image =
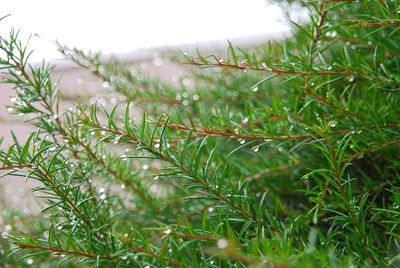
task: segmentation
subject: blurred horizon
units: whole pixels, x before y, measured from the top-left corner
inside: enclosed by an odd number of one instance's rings
[[[32,34],[29,48],[36,50],[30,61],[52,60],[63,58],[56,50],[55,40],[70,47],[75,47],[88,51],[101,51],[107,54],[132,52],[138,49],[178,45],[257,35],[278,33],[290,29],[283,21],[283,13],[277,5],[267,4],[265,0],[250,0],[245,3],[241,0],[198,1],[190,0],[168,0],[129,1],[115,0],[112,5],[106,0],[95,1],[82,1],[72,0],[66,5],[62,5],[57,1],[45,0],[35,1],[22,0],[3,3],[1,17],[9,15],[0,22],[0,36],[7,36],[11,28],[20,29],[20,35],[24,41]]]

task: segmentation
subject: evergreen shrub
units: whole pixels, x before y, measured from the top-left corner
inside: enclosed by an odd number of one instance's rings
[[[400,67],[400,8],[398,0],[323,0],[287,2],[287,8],[297,3],[307,10],[309,17],[304,23],[293,23],[292,35],[283,40],[270,40],[261,46],[245,50],[228,43],[226,57],[182,53],[179,57],[182,63],[186,63],[194,85],[192,90],[184,84],[174,85],[149,77],[121,61],[59,45],[59,49],[68,59],[89,70],[127,100],[110,110],[97,103],[89,105],[83,101],[68,109],[61,108],[59,86],[49,77],[54,67],[45,63],[32,67],[28,62],[30,51],[18,38],[18,31],[1,37],[1,70],[7,73],[4,82],[12,85],[16,91],[11,113],[30,115],[27,123],[36,129],[25,142],[18,141],[0,152],[1,176],[16,176],[41,183],[33,189],[45,203],[41,213],[27,218],[20,211],[3,210],[0,265],[53,267],[57,264],[65,266],[136,267],[395,267],[399,265],[400,239],[400,152],[399,111]]]

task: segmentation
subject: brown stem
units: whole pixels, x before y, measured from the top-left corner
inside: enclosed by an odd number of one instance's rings
[[[234,68],[244,70],[249,70],[247,69],[258,71],[264,71],[282,74],[288,74],[311,75],[333,75],[354,76],[358,76],[367,79],[400,85],[400,82],[389,81],[385,79],[377,77],[371,76],[366,75],[361,73],[360,74],[344,71],[299,71],[282,69],[270,68],[259,68],[252,66],[246,66],[220,62],[213,63],[209,62],[199,62],[193,59],[189,62],[185,62],[183,63],[204,66],[216,66]]]
[[[354,154],[348,158],[343,160],[345,162],[350,162],[354,159],[358,157],[366,152],[376,149],[377,149],[390,145],[400,143],[400,140],[395,140],[391,141],[376,145],[363,149],[360,151]]]
[[[386,22],[381,22],[363,23],[357,23],[357,24],[346,27],[344,28],[360,28],[376,26],[392,25],[396,24],[400,24],[400,21],[384,21]]]
[[[83,256],[85,257],[94,258],[113,259],[120,259],[118,258],[113,256],[101,255],[92,254],[84,252],[78,251],[68,251],[64,249],[55,248],[39,246],[40,245],[33,245],[23,244],[16,242],[12,242],[16,245],[21,248],[31,248],[44,250],[54,252],[66,254]]]
[[[19,165],[13,165],[1,167],[0,166],[0,170],[7,170],[19,168],[23,168],[32,165],[30,164],[23,164]]]

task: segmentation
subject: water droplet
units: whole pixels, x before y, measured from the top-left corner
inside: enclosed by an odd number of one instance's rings
[[[113,142],[113,144],[118,144],[120,139],[120,136],[116,138],[115,139]]]
[[[303,177],[304,180],[308,180],[309,178],[309,176],[307,176]]]
[[[208,210],[209,212],[213,212],[214,210],[214,208],[213,207],[209,207]]]
[[[189,86],[192,82],[190,78],[184,78],[182,81],[185,86]]]
[[[153,146],[157,149],[160,147],[160,144],[158,143]]]
[[[172,75],[171,79],[173,82],[177,82],[179,80],[179,76],[175,74],[176,75]]]
[[[110,85],[108,81],[104,81],[102,84],[103,89],[104,88],[108,88]]]
[[[57,146],[53,146],[49,148],[49,151],[55,151],[57,148]]]
[[[214,263],[214,261],[210,261],[210,265],[213,265]]]
[[[16,73],[18,75],[22,75],[22,73],[19,69]]]
[[[393,202],[393,207],[394,209],[398,209],[400,206],[396,201],[394,204]]]
[[[17,98],[13,96],[11,96],[10,99],[11,102],[14,103],[16,102]]]
[[[350,83],[354,82],[355,78],[354,76],[350,76],[348,79],[348,80]]]
[[[247,123],[249,120],[247,117],[243,119],[242,122],[243,123]]]
[[[223,63],[223,59],[219,59],[218,61],[219,63]]]
[[[143,171],[144,170],[146,170],[150,167],[146,164],[142,166]]]
[[[368,45],[372,46],[373,44],[373,42],[372,41],[368,41]]]
[[[1,234],[2,238],[6,239],[8,236],[9,235],[8,232],[2,232]]]
[[[194,101],[198,101],[199,100],[199,96],[197,94],[193,96],[193,99]]]
[[[53,119],[55,119],[55,121],[58,117],[58,115],[57,114],[53,114]]]
[[[187,92],[185,92],[182,94],[183,98],[187,98],[189,95],[189,93]]]
[[[218,239],[217,246],[217,247],[221,249],[225,249],[228,245],[228,241],[224,239],[220,239],[219,241]]]
[[[101,132],[101,136],[102,134],[104,136],[106,133],[103,129]]]
[[[240,139],[237,141],[241,144],[244,144],[245,143],[245,139]]]
[[[332,66],[328,66],[327,69],[328,70],[332,70]]]
[[[354,215],[358,215],[360,211],[360,208],[358,206],[354,206],[353,211],[354,211]]]
[[[171,234],[172,230],[171,232],[171,229],[167,228],[169,229],[167,229],[162,233],[167,234]]]
[[[346,44],[346,46],[350,46],[352,44],[348,41],[344,44]]]
[[[125,189],[126,188],[125,184],[121,184],[120,188],[121,186],[121,189]]]
[[[102,186],[99,190],[100,194],[101,193],[105,192],[105,188],[103,187]]]
[[[256,86],[257,87],[253,87],[250,89],[254,92],[257,92],[259,88]]]
[[[147,69],[148,65],[148,63],[146,62],[142,62],[140,65],[141,69]]]
[[[33,259],[28,259],[27,258],[26,263],[29,265],[33,264],[34,260],[33,262]]]
[[[335,127],[337,123],[337,122],[333,120],[333,121],[330,122],[330,125],[331,127]]]
[[[100,197],[100,199],[104,200],[106,197],[106,195],[105,194],[101,194]]]
[[[156,56],[157,57],[154,57],[152,62],[155,66],[159,66],[163,65],[163,61],[160,57]]]
[[[186,106],[190,103],[186,100],[185,100],[181,103],[185,106]]]
[[[155,179],[155,181],[159,179],[159,176],[155,176],[153,179],[154,181]]]
[[[7,110],[8,112],[12,112],[14,109],[12,107],[8,107]]]
[[[120,259],[125,260],[127,260],[128,257],[126,256],[124,256]]]
[[[259,146],[255,146],[255,148],[254,146],[252,150],[255,152],[258,152],[259,150]]]
[[[63,227],[60,225],[58,227],[57,225],[57,230],[62,230]]]
[[[183,98],[182,97],[181,94],[177,93],[179,94],[176,94],[176,100],[179,101]]]

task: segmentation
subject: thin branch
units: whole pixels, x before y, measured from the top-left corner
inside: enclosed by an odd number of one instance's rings
[[[201,185],[209,189],[209,184],[200,179],[188,169],[182,165],[178,164],[171,158],[157,151],[152,150],[151,153],[157,156],[162,160],[168,162],[178,168]],[[211,192],[215,195],[222,201],[223,201],[242,213],[249,218],[256,222],[260,221],[256,217],[246,210],[242,208],[231,202],[229,198],[226,197],[219,192],[211,188]],[[102,126],[94,124],[92,126],[118,135],[126,137],[132,140],[137,144],[148,147],[148,144],[139,140],[135,137],[129,134],[120,132],[115,130],[112,130]]]
[[[139,186],[133,183],[128,179],[124,177],[109,166],[91,150],[91,148],[77,138],[74,137],[71,133],[69,137],[71,137],[86,150],[86,151],[95,161],[99,163],[105,168],[116,178],[122,182],[126,185],[130,187],[139,195],[149,208],[151,208],[157,215],[160,211],[155,207],[155,203],[148,199],[146,195]]]
[[[395,140],[391,141],[376,145],[366,148],[354,154],[348,158],[343,160],[345,162],[350,162],[354,159],[358,157],[366,152],[377,149],[390,145],[400,143],[400,140]]]
[[[0,167],[0,170],[6,170],[15,169],[27,167],[32,165],[30,164],[22,164],[20,165],[12,165],[8,166]]]
[[[284,74],[288,74],[311,75],[331,75],[352,76],[356,76],[371,80],[380,81],[386,83],[391,83],[396,85],[400,85],[400,82],[391,81],[385,80],[387,79],[367,75],[360,73],[356,73],[344,71],[300,71],[281,69],[260,67],[240,65],[233,64],[229,63],[219,62],[214,63],[208,62],[199,62],[194,59],[188,62],[182,62],[185,64],[189,64],[201,66],[214,66],[234,68],[244,70],[250,70],[270,72]]]
[[[72,255],[77,255],[92,258],[114,259],[120,259],[117,257],[104,255],[100,255],[92,254],[84,252],[78,251],[68,251],[64,249],[54,248],[49,247],[45,247],[37,245],[22,244],[17,242],[11,242],[21,248],[28,248],[39,249],[54,252]]]
[[[391,25],[400,24],[400,21],[386,21],[384,22],[380,22],[362,23],[357,23],[357,24],[346,27],[344,28],[360,28],[369,27],[378,26]]]

